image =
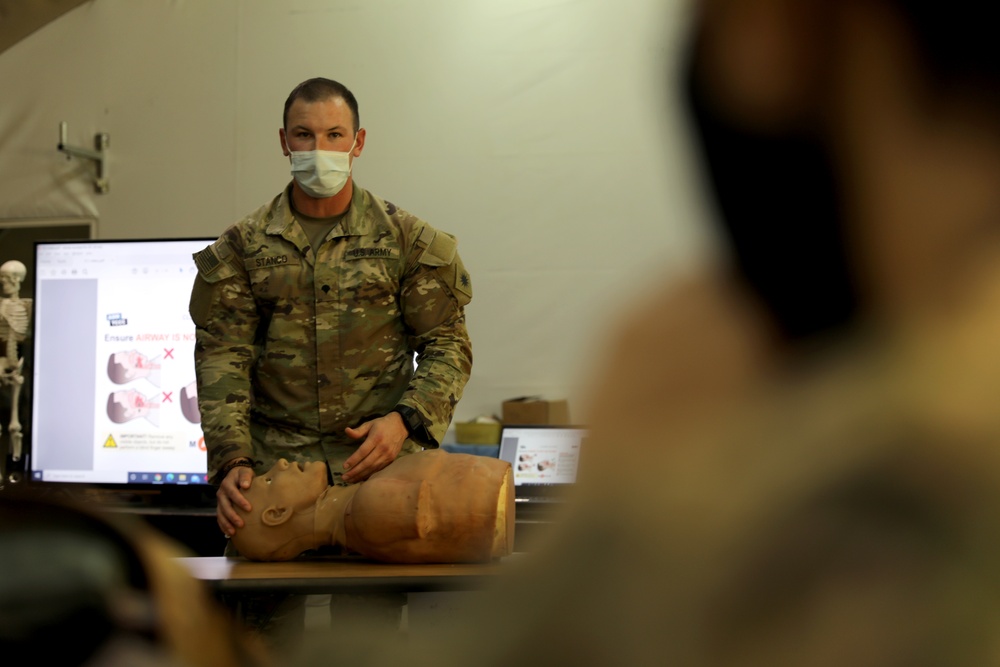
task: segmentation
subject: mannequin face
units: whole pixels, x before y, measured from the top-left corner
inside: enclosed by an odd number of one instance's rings
[[[328,487],[326,462],[316,461],[300,463],[291,463],[285,459],[279,459],[268,471],[254,477],[251,488],[243,493],[251,504],[254,513],[259,513],[263,523],[269,526],[278,525],[284,522],[296,511],[312,507],[316,500]]]
[[[254,477],[250,488],[243,492],[253,509],[248,513],[236,509],[244,517],[245,527],[236,531],[232,538],[233,545],[243,555],[254,560],[286,560],[294,557],[313,545],[309,541],[312,536],[312,519],[306,529],[293,519],[298,514],[313,513],[316,501],[328,487],[326,463],[321,461],[302,463],[291,463],[281,458],[267,471]]]

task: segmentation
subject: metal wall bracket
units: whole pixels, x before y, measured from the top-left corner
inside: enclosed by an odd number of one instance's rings
[[[105,133],[97,133],[94,138],[94,149],[89,149],[71,146],[66,144],[67,130],[67,124],[64,120],[59,126],[59,137],[58,150],[67,154],[67,159],[75,156],[95,160],[97,172],[95,179],[95,189],[98,194],[106,194],[109,189],[109,182],[107,162],[107,156],[109,144],[109,135]]]

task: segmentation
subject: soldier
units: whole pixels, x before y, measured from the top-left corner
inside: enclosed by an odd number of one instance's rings
[[[279,144],[291,163],[292,182],[274,199],[229,228],[214,243],[194,256],[198,269],[189,309],[197,330],[195,357],[199,406],[209,458],[209,475],[217,485],[217,521],[228,537],[243,523],[235,507],[252,510],[241,491],[249,488],[255,469],[267,470],[280,458],[296,461],[325,460],[335,486],[363,481],[401,455],[439,446],[471,371],[472,353],[463,310],[472,297],[471,280],[459,257],[455,238],[354,184],[351,169],[367,141],[354,95],[339,82],[315,77],[293,88],[285,103]]]

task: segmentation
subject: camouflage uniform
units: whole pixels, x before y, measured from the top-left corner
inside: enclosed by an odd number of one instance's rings
[[[428,442],[405,441],[402,454],[439,446],[471,371],[472,355],[463,309],[472,297],[471,282],[457,252],[456,239],[355,185],[350,209],[317,250],[313,248],[290,208],[290,187],[248,217],[228,228],[216,242],[194,256],[199,270],[191,297],[190,312],[197,329],[196,359],[199,403],[209,456],[209,474],[214,478],[223,462],[242,455],[261,461],[265,470],[281,456],[290,460],[326,460],[337,484],[342,464],[357,448],[358,442],[347,437],[343,430],[404,404],[418,410],[426,428]],[[414,373],[413,354],[419,363]]]

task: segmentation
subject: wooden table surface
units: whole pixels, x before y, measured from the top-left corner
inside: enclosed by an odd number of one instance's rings
[[[484,587],[504,571],[509,562],[520,555],[515,554],[507,558],[487,563],[471,564],[390,564],[349,557],[323,557],[274,562],[253,562],[242,558],[216,557],[187,557],[178,559],[196,578],[205,582],[217,592],[243,593],[273,591],[303,594],[320,594],[338,592],[376,591],[411,592],[473,590]]]

